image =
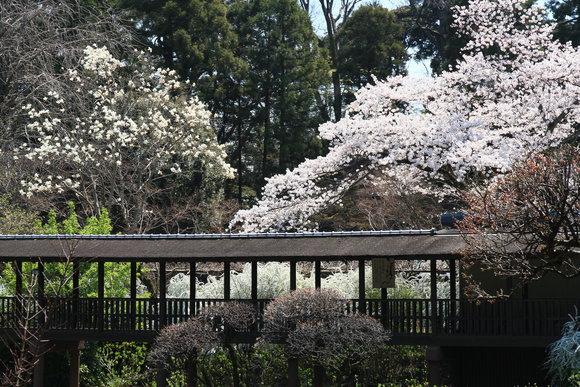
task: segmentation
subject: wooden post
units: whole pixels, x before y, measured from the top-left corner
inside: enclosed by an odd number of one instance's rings
[[[381,288],[381,301],[382,299],[381,306],[381,321],[384,327],[387,328],[388,316],[388,305],[387,301],[388,299],[388,295],[387,288]]]
[[[296,290],[297,284],[297,265],[296,261],[291,261],[290,264],[290,290],[292,291]]]
[[[224,265],[224,300],[230,300],[231,286],[231,282],[230,284],[231,279],[230,266],[230,262],[225,260]]]
[[[23,282],[22,275],[22,262],[17,262],[13,264],[13,269],[15,273],[15,277],[16,282],[15,287],[16,296],[19,298],[22,297]]]
[[[450,300],[451,298],[450,305],[450,323],[447,329],[448,333],[455,333],[456,325],[456,320],[457,296],[457,283],[456,285],[457,277],[457,272],[456,261],[453,257],[449,260],[450,280]]]
[[[69,387],[79,387],[80,383],[80,350],[77,345],[77,348],[69,349],[70,360],[69,379]]]
[[[38,292],[38,296],[39,304],[41,308],[46,308],[45,287],[45,276],[44,272],[45,267],[43,262],[38,262],[37,277]],[[40,313],[38,319],[40,326],[45,322],[45,313]]]
[[[196,269],[196,262],[194,261],[190,261],[190,293],[189,297],[190,303],[190,309],[189,313],[191,317],[196,315],[196,309],[195,305],[196,301],[196,278],[197,274]]]
[[[72,274],[73,287],[72,292],[73,301],[72,302],[72,313],[73,315],[71,321],[68,322],[70,327],[73,329],[77,328],[77,326],[79,319],[79,309],[80,287],[80,265],[78,261],[73,261],[72,266],[73,273]]]
[[[17,314],[15,315],[19,316],[22,311],[22,295],[23,286],[22,273],[22,262],[13,263],[13,269],[15,273],[16,280],[15,289],[16,296],[15,303],[15,307]]]
[[[251,299],[255,301],[257,300],[258,286],[258,268],[257,261],[253,261],[251,264]]]
[[[323,366],[319,365],[315,365],[313,368],[313,387],[324,387],[325,371]]]
[[[43,387],[44,385],[44,371],[45,359],[44,355],[41,351],[41,355],[39,357],[37,362],[33,369],[33,387]],[[43,350],[40,343],[39,345],[38,352]]]
[[[428,369],[428,380],[429,386],[437,386],[441,385],[441,365],[443,357],[441,347],[435,346],[428,346],[426,352],[426,357]]]
[[[288,387],[299,387],[300,385],[299,378],[299,374],[298,359],[294,358],[288,358]]]
[[[167,323],[167,316],[166,293],[166,261],[159,261],[159,291],[160,313],[160,328],[163,328]]]
[[[167,379],[168,373],[166,369],[159,369],[156,373],[155,379],[157,387],[166,387],[167,385]]]
[[[105,312],[104,303],[104,296],[105,298],[104,291],[105,288],[104,283],[104,261],[98,261],[97,266],[98,264],[98,317],[97,315],[98,321],[98,329],[103,331],[104,327]]]
[[[365,260],[360,258],[359,263],[359,313],[364,314],[366,313],[366,303],[365,298],[366,300],[365,291],[366,286],[365,281]]]
[[[130,264],[130,324],[130,329],[136,329],[137,319],[137,315],[136,317],[137,311],[137,262],[132,261]]]
[[[451,259],[449,260],[450,280],[450,298],[453,300],[457,299],[457,285],[456,287],[457,275],[456,261],[455,259]]]
[[[320,289],[321,287],[321,262],[320,260],[316,260],[315,263],[315,287],[316,289]]]
[[[437,262],[435,259],[431,259],[430,264],[430,280],[431,290],[430,294],[431,308],[431,321],[432,327],[431,334],[438,334],[438,319],[437,296],[437,271],[436,273],[437,266]]]

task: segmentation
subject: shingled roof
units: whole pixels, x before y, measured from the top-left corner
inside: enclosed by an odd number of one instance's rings
[[[204,261],[243,260],[247,258],[264,258],[268,260],[305,260],[309,258],[321,258],[326,259],[392,257],[415,259],[441,258],[445,256],[456,255],[464,245],[461,237],[455,233],[450,234],[428,230],[405,231],[351,232],[311,233],[233,234],[127,235],[88,236],[54,235],[16,235],[0,236],[0,261],[27,260],[39,258],[45,261],[58,261],[70,257],[82,260],[88,260],[100,258],[110,261],[125,261],[129,260],[150,261],[166,260],[170,261],[189,260]]]

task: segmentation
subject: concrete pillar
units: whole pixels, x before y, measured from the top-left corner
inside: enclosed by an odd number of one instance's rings
[[[428,346],[426,352],[426,356],[428,372],[428,380],[429,386],[440,386],[442,382],[442,377],[441,373],[442,365],[443,355],[441,347],[437,346]]]

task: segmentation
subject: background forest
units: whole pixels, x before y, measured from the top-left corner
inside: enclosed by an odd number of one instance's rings
[[[115,233],[222,232],[236,210],[254,204],[268,178],[328,152],[329,142],[317,137],[320,123],[340,120],[358,88],[406,72],[409,59],[427,60],[434,75],[455,65],[465,41],[457,35],[450,18],[454,2],[412,1],[390,10],[380,4],[353,0],[327,0],[313,1],[275,0],[237,1],[205,0],[171,1],[7,1],[0,6],[0,114],[2,161],[3,232],[30,232],[31,216],[52,210],[63,216],[69,200],[74,202],[81,219],[99,215],[101,208],[108,208]],[[329,209],[316,220],[322,230],[417,228],[433,226],[437,212],[458,205],[389,184],[381,187],[362,181],[343,198],[346,205]],[[549,2],[553,18],[559,21],[555,36],[563,41],[579,42],[577,1]],[[313,19],[326,29],[316,34],[313,29]],[[106,126],[119,117],[124,119],[111,129]],[[192,127],[199,128],[192,137],[187,129]],[[96,134],[104,126],[107,134]],[[197,114],[187,110],[196,105]]]

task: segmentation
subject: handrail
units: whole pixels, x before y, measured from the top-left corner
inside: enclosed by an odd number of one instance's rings
[[[361,310],[365,310],[366,314],[380,320],[393,335],[412,336],[454,335],[459,336],[517,336],[554,337],[559,335],[563,324],[568,320],[568,315],[574,312],[574,305],[580,305],[580,299],[535,299],[521,300],[513,299],[478,305],[464,300],[439,299],[434,302],[429,299],[351,299],[346,302],[346,313],[357,313]],[[162,328],[164,319],[170,324],[185,321],[206,307],[227,302],[221,298],[195,299],[193,304],[189,298],[167,298],[162,306],[162,300],[155,298],[77,298],[46,298],[49,330],[135,331],[156,331]],[[0,297],[0,328],[10,328],[14,322],[16,308],[21,307],[26,300],[13,297]],[[229,301],[240,301],[254,304],[258,313],[258,330],[262,327],[262,313],[269,300],[233,299]],[[38,308],[38,303],[32,302],[23,307]],[[433,309],[438,312],[434,319],[432,313]],[[190,310],[192,304],[194,309]]]

